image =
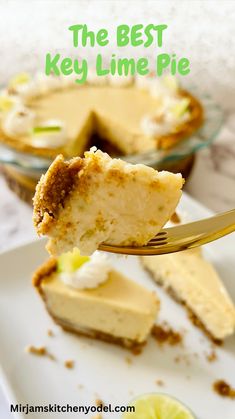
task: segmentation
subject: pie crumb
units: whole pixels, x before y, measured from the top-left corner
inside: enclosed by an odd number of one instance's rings
[[[136,355],[140,355],[142,353],[143,349],[143,345],[138,345],[136,346],[135,346],[132,348],[131,349],[132,354],[138,356]]]
[[[80,384],[78,384],[78,388],[81,389],[85,388],[84,387],[84,385]]]
[[[54,335],[53,331],[50,329],[48,329],[47,332],[47,334],[49,337],[53,337]]]
[[[67,360],[64,362],[64,366],[68,369],[73,369],[74,367],[74,361],[72,360]]]
[[[183,335],[178,332],[173,330],[171,327],[164,323],[165,324],[159,325],[161,324],[155,324],[153,328],[151,333],[158,343],[161,344],[167,343],[170,345],[174,346],[182,343],[183,339]]]
[[[174,212],[171,217],[170,220],[172,223],[177,224],[181,223],[181,220],[178,214],[176,213],[178,212]]]
[[[55,360],[55,356],[48,352],[47,348],[45,346],[37,347],[32,345],[28,345],[25,349],[26,352],[37,356],[41,356],[47,357],[52,360]]]
[[[219,395],[223,397],[227,397],[231,399],[235,399],[235,388],[232,388],[226,381],[222,380],[218,380],[213,383],[213,388],[215,392]]]
[[[129,365],[131,365],[133,362],[131,358],[127,356],[125,359],[126,363]]]
[[[216,352],[214,350],[210,350],[212,351],[208,354],[206,354],[206,358],[208,362],[213,362],[217,360],[218,359],[217,356]]]
[[[96,398],[95,403],[97,407],[99,406],[103,406],[104,404],[102,400],[101,399],[97,399]]]
[[[25,348],[26,352],[39,356],[45,356],[47,355],[47,351],[46,347],[42,346],[40,347],[36,347],[32,345],[30,345]]]
[[[165,384],[163,380],[159,379],[154,382],[159,386],[164,386]]]

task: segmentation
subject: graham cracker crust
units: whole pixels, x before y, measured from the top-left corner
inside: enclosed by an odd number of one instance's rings
[[[51,165],[45,175],[42,175],[40,180],[37,185],[35,194],[33,199],[34,207],[33,220],[39,234],[47,234],[59,210],[63,205],[65,200],[73,188],[77,180],[77,175],[82,168],[83,164],[83,160],[79,157],[72,159],[68,162],[65,162],[63,155],[58,155]]]
[[[63,328],[67,332],[97,340],[100,340],[108,343],[115,344],[128,349],[135,355],[141,354],[143,348],[146,344],[146,341],[141,342],[137,342],[130,339],[126,338],[117,337],[107,333],[86,328],[79,327],[75,327],[68,322],[55,316],[50,310],[47,303],[45,295],[42,290],[41,286],[41,282],[46,279],[49,278],[52,273],[56,272],[57,268],[57,262],[55,258],[50,258],[35,271],[32,278],[32,283],[39,293],[43,300],[45,304],[47,310],[49,314],[57,324]]]
[[[50,315],[56,323],[60,326],[67,332],[72,333],[79,336],[82,336],[96,340],[100,340],[109,343],[117,345],[125,348],[131,350],[132,353],[136,355],[140,353],[145,345],[146,345],[146,341],[139,343],[126,338],[116,337],[110,334],[86,328],[76,328],[68,322],[58,318],[53,315],[50,311],[46,305],[47,310]]]

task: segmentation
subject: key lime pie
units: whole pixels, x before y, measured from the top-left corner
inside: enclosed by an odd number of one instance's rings
[[[134,165],[127,163],[120,159],[112,159],[109,155],[94,148],[85,153],[85,158],[78,157],[66,162],[62,156],[58,156],[38,183],[34,200],[34,222],[38,233],[49,236],[47,248],[51,254],[57,255],[78,247],[82,254],[88,255],[93,253],[101,243],[138,246],[146,244],[153,237],[157,234],[174,212],[182,193],[183,180],[181,175],[164,171],[159,172],[149,167],[140,164]]]
[[[33,283],[39,292],[45,303],[48,311],[55,321],[66,330],[90,337],[122,345],[136,350],[145,343],[150,333],[159,310],[160,303],[155,294],[134,282],[113,268],[105,254],[96,251],[91,257],[80,256],[78,249],[62,255],[57,259],[51,259],[44,263],[35,273],[33,277]]]
[[[46,157],[53,158],[61,153],[66,157],[72,157],[80,155],[89,148],[91,135],[97,133],[100,137],[105,139],[117,149],[119,154],[130,154],[146,152],[160,148],[171,148],[179,141],[189,135],[199,127],[203,118],[203,112],[200,102],[188,92],[182,90],[175,79],[169,76],[160,79],[155,77],[140,77],[135,79],[128,77],[95,77],[92,73],[88,75],[88,82],[82,86],[75,83],[75,78],[71,76],[60,76],[38,74],[32,77],[26,73],[22,73],[13,78],[5,89],[0,92],[0,141],[20,151]]]
[[[185,305],[189,311],[191,318],[196,325],[202,326],[214,341],[221,341],[228,336],[234,334],[235,324],[235,308],[218,274],[210,263],[204,259],[200,248],[196,248],[172,254],[148,257],[140,257],[143,265],[157,283],[161,285],[177,300]]]

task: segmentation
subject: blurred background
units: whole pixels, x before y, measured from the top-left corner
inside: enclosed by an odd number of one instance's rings
[[[26,0],[10,1],[1,0],[0,5],[0,54],[1,58],[0,73],[0,82],[2,86],[15,74],[24,71],[34,72],[39,70],[43,72],[45,55],[49,51],[53,53],[57,51],[66,56],[82,55],[83,50],[74,51],[71,34],[67,29],[71,24],[86,23],[90,29],[95,30],[106,26],[112,39],[116,25],[123,23],[131,24],[142,23],[165,23],[169,26],[165,34],[163,51],[189,57],[191,64],[191,74],[181,79],[183,84],[196,86],[198,95],[209,95],[219,107],[223,115],[223,122],[219,124],[219,132],[210,145],[195,153],[188,155],[186,163],[187,179],[185,190],[192,196],[216,212],[227,210],[235,207],[235,76],[235,1],[187,1],[183,0],[165,1],[103,1],[95,0],[77,1],[73,0],[61,1]],[[35,237],[31,219],[32,210],[29,204],[24,202],[22,191],[6,172],[6,166],[1,164],[0,187],[0,250],[6,249]],[[140,48],[132,48],[128,55],[137,56],[147,55],[152,63],[158,51],[153,47],[144,50]],[[117,51],[112,42],[101,51],[107,58]],[[91,61],[98,51],[87,47],[85,54]],[[212,114],[212,123],[216,123],[217,116]]]

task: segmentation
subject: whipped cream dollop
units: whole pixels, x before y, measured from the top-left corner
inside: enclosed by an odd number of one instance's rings
[[[10,136],[19,136],[29,134],[30,130],[33,128],[35,119],[35,114],[32,110],[22,105],[18,104],[15,106],[7,113],[5,118],[3,122],[3,128],[5,133]]]
[[[23,102],[27,102],[27,101],[32,99],[35,97],[40,96],[40,94],[41,92],[37,83],[36,80],[30,80],[29,82],[20,84],[15,88],[16,93],[17,93],[22,100]]]
[[[34,126],[32,135],[31,136],[31,141],[35,147],[42,148],[51,148],[51,149],[60,147],[64,145],[67,141],[67,131],[64,123],[60,120],[54,119],[44,121],[39,127]]]
[[[68,273],[68,272],[60,272],[60,278],[65,284],[77,289],[90,289],[98,287],[102,283],[106,282],[108,278],[109,272],[113,269],[109,261],[107,256],[105,254],[98,251],[95,251],[91,257],[89,261],[85,262],[80,268],[73,272]]]
[[[141,127],[143,132],[147,135],[156,137],[161,135],[165,135],[173,131],[180,124],[184,123],[189,119],[190,115],[188,108],[190,102],[189,99],[180,97],[167,96],[162,99],[162,103],[160,108],[155,115],[146,115],[142,118],[141,123]]]
[[[147,135],[151,137],[155,137],[163,135],[165,135],[170,132],[171,128],[171,124],[164,122],[166,121],[161,120],[157,121],[158,117],[156,117],[149,115],[147,115],[142,118],[141,123],[141,128],[143,132]]]
[[[155,114],[151,115],[145,115],[141,121],[141,129],[146,135],[156,137],[168,134],[174,130],[178,125],[188,120],[190,116],[188,109],[190,99],[180,96],[179,91],[179,83],[175,77],[169,75],[161,78],[161,79],[149,76],[145,77],[137,77],[137,86],[142,89],[146,90],[159,101],[158,107]]]

